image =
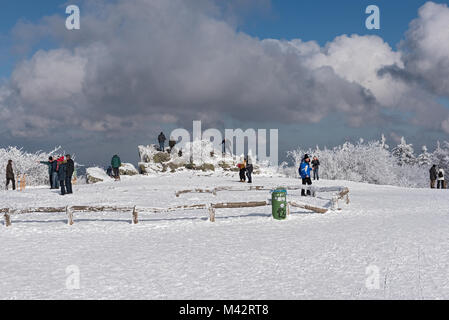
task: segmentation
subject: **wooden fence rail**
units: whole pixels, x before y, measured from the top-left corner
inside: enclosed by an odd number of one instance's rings
[[[11,216],[33,213],[66,213],[67,217],[68,225],[72,226],[74,223],[74,212],[123,212],[132,214],[132,224],[139,224],[139,213],[166,213],[178,211],[195,210],[207,210],[209,214],[209,219],[211,222],[215,222],[215,214],[217,209],[227,209],[246,208],[263,207],[272,204],[268,201],[254,201],[252,202],[231,202],[223,203],[203,204],[185,205],[163,208],[128,206],[87,206],[53,207],[41,207],[18,209],[12,209],[6,208],[0,209],[0,213],[4,214],[5,227],[11,227]],[[297,207],[323,214],[327,212],[327,208],[313,206],[306,204],[295,202],[288,202],[289,206]]]

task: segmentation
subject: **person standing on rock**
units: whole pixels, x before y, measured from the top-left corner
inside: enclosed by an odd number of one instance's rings
[[[431,189],[435,189],[435,183],[437,179],[437,170],[436,165],[433,165],[430,170],[429,172],[430,174],[430,183]]]
[[[307,153],[304,157],[299,169],[299,173],[302,179],[302,185],[312,185],[311,174],[312,166],[311,168],[310,158],[308,154]],[[306,196],[306,194],[305,189],[301,189],[301,196]],[[307,196],[311,196],[311,190],[307,190]]]
[[[120,180],[120,171],[119,169],[121,165],[121,160],[119,156],[118,155],[114,155],[111,161],[111,165],[113,172],[113,177],[114,177],[116,181]]]
[[[15,178],[13,168],[13,164],[12,160],[9,160],[6,169],[6,190],[8,190],[8,187],[11,180],[14,191],[16,189],[15,182]]]
[[[160,151],[163,152],[165,151],[165,144],[166,138],[163,132],[162,131],[158,137],[158,140],[160,148]]]

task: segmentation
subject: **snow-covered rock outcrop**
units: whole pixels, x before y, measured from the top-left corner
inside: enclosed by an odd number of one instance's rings
[[[183,171],[213,172],[234,174],[239,171],[237,164],[243,161],[243,155],[238,156],[227,154],[223,155],[221,150],[217,150],[210,141],[205,140],[201,141],[188,142],[181,150],[175,147],[170,151],[162,152],[158,151],[157,145],[139,146],[138,148],[140,157],[140,161],[138,165],[141,174],[173,173]],[[253,159],[254,175],[261,174],[271,175],[276,174],[278,168],[268,167],[268,164],[256,162],[256,157],[250,154],[251,159]]]
[[[139,173],[139,172],[135,167],[135,166],[129,163],[122,163],[121,167],[119,169],[120,175],[131,176],[138,175]]]
[[[112,180],[112,178],[107,175],[105,171],[101,168],[97,167],[93,167],[86,169],[86,183],[91,184]]]

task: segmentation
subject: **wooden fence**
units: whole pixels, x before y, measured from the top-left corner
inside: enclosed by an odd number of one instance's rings
[[[121,207],[117,206],[84,206],[50,207],[44,207],[20,209],[0,209],[0,213],[4,214],[5,227],[11,226],[11,216],[33,213],[66,213],[67,219],[70,226],[74,224],[74,213],[79,212],[123,212],[131,214],[132,224],[139,224],[139,213],[164,213],[191,210],[207,210],[209,215],[209,219],[211,222],[215,222],[216,209],[228,209],[245,208],[264,207],[270,205],[270,201],[254,201],[252,202],[233,202],[221,203],[205,204],[185,205],[166,208],[130,207],[125,206]],[[301,208],[322,214],[326,213],[330,209],[310,205],[298,202],[291,201],[287,203],[293,207]]]
[[[139,213],[165,213],[190,210],[207,210],[210,222],[215,222],[216,209],[228,209],[245,208],[262,207],[271,205],[271,200],[267,201],[235,202],[204,204],[183,205],[164,208],[148,207],[126,206],[77,206],[55,207],[42,207],[18,209],[14,209],[6,208],[0,209],[0,214],[3,213],[6,228],[12,225],[11,216],[34,213],[65,213],[67,217],[68,225],[74,225],[74,213],[79,212],[122,212],[131,214],[132,224],[139,224]],[[303,189],[310,190],[315,197],[317,192],[333,192],[333,196],[325,206],[321,207],[308,204],[296,201],[288,201],[288,214],[290,211],[290,207],[300,208],[322,214],[328,213],[329,209],[335,210],[339,210],[338,201],[345,199],[347,204],[349,204],[349,189],[345,187],[339,187],[319,188],[308,186],[292,186],[284,188],[287,190],[299,190]],[[211,193],[215,195],[219,192],[224,191],[244,191],[253,190],[257,191],[270,190],[261,186],[250,186],[246,187],[220,187],[212,189],[201,189],[183,190],[175,193],[178,198],[181,194],[192,193]]]

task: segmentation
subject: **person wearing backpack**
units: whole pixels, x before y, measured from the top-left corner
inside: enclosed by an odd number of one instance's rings
[[[437,189],[445,189],[445,173],[443,168],[440,168],[438,172],[437,187]]]
[[[302,180],[302,185],[307,185],[311,186],[312,185],[311,174],[312,168],[310,158],[308,154],[306,154],[303,159],[300,166],[299,170],[299,174]],[[301,191],[301,196],[306,196],[306,192],[304,188]],[[307,190],[307,196],[311,196],[311,189]]]
[[[113,170],[113,177],[114,177],[116,181],[120,180],[120,171],[119,169],[121,165],[121,160],[119,156],[118,155],[114,155],[111,161],[111,166]]]
[[[245,177],[246,169],[246,160],[244,159],[242,159],[240,163],[238,165],[239,170],[240,182],[244,183],[245,181],[246,183],[246,175]]]

